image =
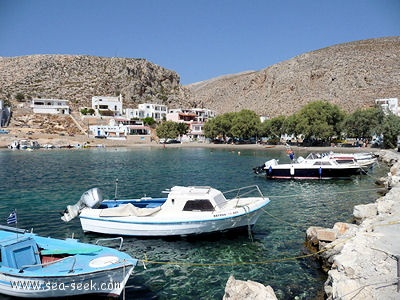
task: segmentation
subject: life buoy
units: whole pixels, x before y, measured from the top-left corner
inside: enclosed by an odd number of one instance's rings
[[[107,266],[113,264],[117,263],[119,260],[119,258],[115,256],[102,256],[104,257],[99,257],[94,259],[89,262],[89,266],[92,268],[99,268]]]

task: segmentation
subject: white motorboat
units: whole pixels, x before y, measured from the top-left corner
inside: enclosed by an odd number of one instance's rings
[[[368,152],[345,153],[332,152],[328,152],[330,153],[327,153],[328,157],[335,160],[339,163],[355,163],[359,165],[365,171],[366,171],[371,168],[378,163],[378,161],[377,157],[374,153]]]
[[[147,197],[139,199],[123,200],[103,200],[101,192],[98,188],[94,188],[84,193],[77,204],[68,206],[61,219],[67,222],[79,215],[83,231],[88,232],[96,232],[106,234],[136,236],[168,236],[202,234],[253,226],[263,212],[263,208],[270,202],[269,198],[263,196],[258,186],[255,185],[223,192],[211,187],[185,186],[175,186],[169,190],[167,198],[153,198]],[[233,195],[227,199],[226,195]]]
[[[257,174],[264,173],[267,179],[342,179],[349,178],[352,176],[361,174],[363,170],[359,163],[353,160],[340,163],[335,159],[332,159],[329,155],[325,155],[310,153],[306,158],[300,157],[289,163],[280,164],[278,160],[272,159],[264,163],[263,165],[253,168],[254,172]]]
[[[63,297],[93,294],[107,296],[120,296],[138,260],[116,249],[90,244],[82,243],[75,239],[67,239],[63,240],[40,236],[23,230],[5,226],[0,227],[0,250],[1,254],[0,275],[0,293],[11,296],[29,298],[42,298]]]

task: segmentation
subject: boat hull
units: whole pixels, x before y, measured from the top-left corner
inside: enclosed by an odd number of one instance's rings
[[[134,267],[132,265],[122,268],[118,268],[111,270],[77,275],[73,273],[67,276],[36,276],[30,277],[28,273],[24,276],[19,274],[0,273],[0,293],[12,296],[26,298],[38,298],[61,297],[93,294],[109,296],[119,296],[123,289],[132,272]]]
[[[94,232],[114,235],[137,236],[169,236],[192,235],[219,232],[231,230],[247,226],[253,226],[263,212],[261,208],[250,212],[248,208],[244,207],[237,209],[237,215],[229,215],[225,213],[218,213],[206,218],[191,220],[189,218],[180,220],[159,220],[147,217],[130,217],[106,218],[90,216],[81,212],[80,221],[84,232]]]
[[[359,175],[361,172],[361,168],[357,167],[351,168],[322,168],[318,167],[314,168],[307,167],[305,168],[299,167],[294,167],[284,168],[274,167],[266,170],[266,178],[269,179],[346,179],[350,178],[355,175]]]

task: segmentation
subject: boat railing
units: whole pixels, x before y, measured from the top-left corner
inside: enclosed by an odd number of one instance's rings
[[[14,227],[2,225],[0,225],[0,229],[2,230],[18,233],[24,233],[29,232],[25,229],[22,229]]]
[[[68,256],[57,260],[39,264],[25,265],[21,266],[19,273],[23,273],[24,270],[28,268],[37,267],[44,267],[55,263],[59,263],[66,260],[71,259],[73,259],[73,262],[71,268],[68,272],[69,273],[73,273],[76,262],[76,257],[74,256]]]
[[[105,242],[115,240],[120,240],[120,242],[118,250],[121,250],[122,248],[123,242],[123,238],[121,237],[116,237],[112,238],[104,238],[96,240],[95,244],[97,245],[101,242]]]
[[[252,186],[247,186],[225,191],[222,193],[225,195],[232,193],[236,193],[235,197],[232,197],[231,200],[236,199],[238,205],[238,203],[241,198],[250,194],[254,194],[255,192],[259,195],[256,196],[259,197],[265,198],[258,185],[250,185]],[[231,201],[227,199],[229,199],[229,198],[225,196],[225,197],[228,201],[227,202]]]

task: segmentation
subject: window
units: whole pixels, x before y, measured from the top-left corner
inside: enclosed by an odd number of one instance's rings
[[[214,209],[214,208],[210,201],[206,199],[204,200],[188,200],[185,205],[183,209],[183,211],[196,211],[194,210],[201,211],[213,211]]]

